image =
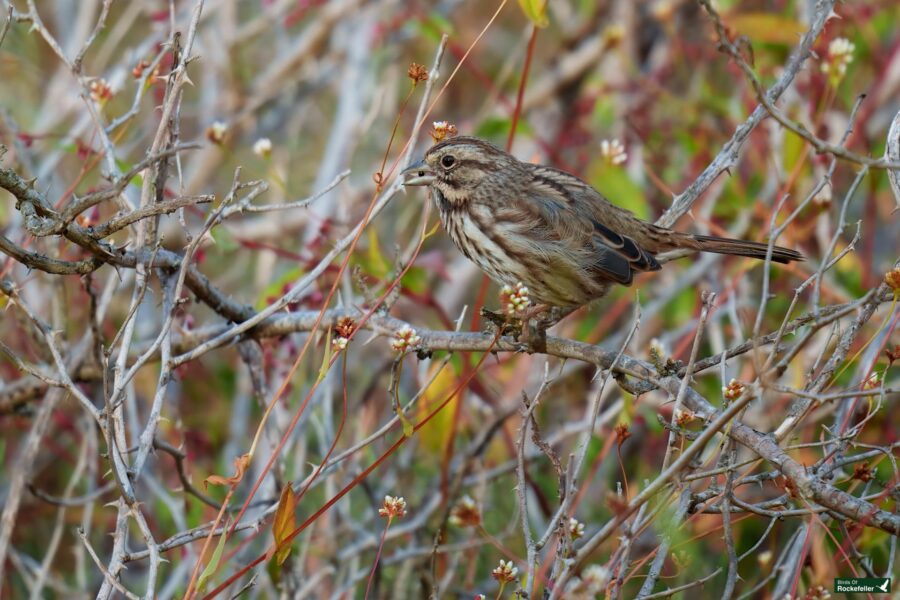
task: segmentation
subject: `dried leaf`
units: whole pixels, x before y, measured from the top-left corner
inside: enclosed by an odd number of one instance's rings
[[[218,485],[235,485],[241,481],[246,470],[250,462],[250,454],[245,454],[234,459],[235,473],[232,477],[226,477],[219,475],[211,475],[204,480],[204,487],[207,488],[209,484]]]
[[[733,15],[728,18],[728,27],[755,42],[764,42],[782,44],[796,44],[801,35],[805,32],[805,28],[799,21],[776,14],[770,13],[745,13]]]
[[[291,484],[289,481],[282,491],[273,522],[272,530],[276,548],[275,557],[278,565],[282,565],[287,558],[291,554],[292,547],[290,543],[286,543],[281,545],[296,528],[296,520],[295,513],[297,502],[297,496],[294,492]]]

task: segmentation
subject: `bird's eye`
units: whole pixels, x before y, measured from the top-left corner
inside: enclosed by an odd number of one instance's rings
[[[446,155],[441,158],[441,163],[443,167],[448,168],[452,167],[455,162],[454,156],[450,155]]]

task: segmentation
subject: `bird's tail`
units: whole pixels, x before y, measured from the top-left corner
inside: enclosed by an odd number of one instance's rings
[[[768,250],[768,245],[764,243],[712,236],[698,235],[689,235],[696,243],[696,250],[721,254],[741,256],[765,260]],[[795,261],[802,261],[806,258],[800,253],[794,250],[779,246],[773,246],[771,261],[785,264]]]

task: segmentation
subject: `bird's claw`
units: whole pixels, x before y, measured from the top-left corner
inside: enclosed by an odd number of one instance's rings
[[[501,335],[510,336],[516,340],[515,352],[526,352],[530,354],[546,352],[546,330],[557,322],[570,311],[566,311],[561,315],[554,309],[549,311],[549,307],[540,306],[535,310],[520,317],[514,317],[501,312],[495,312],[481,307],[480,313],[483,318],[501,332]]]

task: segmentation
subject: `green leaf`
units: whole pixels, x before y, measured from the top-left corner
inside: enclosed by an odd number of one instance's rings
[[[423,294],[428,290],[429,286],[430,274],[425,268],[415,266],[410,268],[401,280],[401,286],[417,294]]]
[[[199,577],[197,587],[198,591],[202,591],[210,578],[214,575],[217,570],[223,554],[226,539],[226,535],[223,534],[219,536],[219,541],[210,560]]]
[[[784,160],[784,169],[786,173],[791,173],[803,155],[806,147],[806,141],[799,136],[791,133],[785,135],[783,144]]]
[[[214,240],[218,249],[223,252],[230,252],[236,250],[239,246],[227,229],[219,227],[216,227],[209,231]]]
[[[616,205],[634,212],[640,218],[646,220],[650,218],[648,207],[641,188],[629,178],[625,170],[618,166],[611,165],[602,159],[596,162],[594,167],[589,170],[590,176],[590,183]]]
[[[511,119],[500,117],[489,117],[478,125],[475,132],[475,136],[487,139],[504,140],[508,137],[511,127]],[[516,130],[517,135],[522,134],[527,136],[531,136],[533,132],[525,120],[520,119],[517,125]]]
[[[263,289],[262,293],[256,303],[256,307],[259,311],[268,305],[270,299],[276,299],[281,297],[285,290],[285,286],[291,284],[299,279],[303,276],[304,272],[300,267],[296,267],[287,271]],[[214,232],[221,228],[215,228]]]
[[[325,378],[330,368],[332,353],[332,329],[329,328],[326,338],[324,348],[325,350],[317,378],[317,383],[321,383]]]

